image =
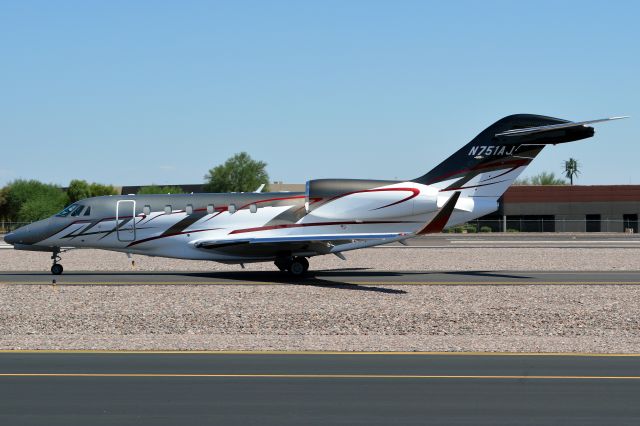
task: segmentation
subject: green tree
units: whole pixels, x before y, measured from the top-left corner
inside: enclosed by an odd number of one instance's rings
[[[5,218],[7,215],[6,208],[7,200],[6,195],[7,197],[8,187],[4,187],[0,189],[0,218]]]
[[[539,174],[531,177],[520,178],[514,181],[513,185],[565,185],[568,183],[561,178],[557,178],[553,172],[543,172]]]
[[[90,196],[93,197],[109,195],[118,195],[118,191],[111,185],[100,184],[94,182],[89,185]]]
[[[69,202],[72,203],[92,196],[89,184],[83,180],[72,180],[69,185],[67,189],[67,194],[69,198]]]
[[[55,213],[63,208],[68,202],[67,194],[58,187],[51,184],[47,184],[34,180],[15,180],[7,185],[3,190],[5,200],[4,209],[4,215],[7,219],[15,221],[31,221],[45,218]],[[41,208],[39,212],[36,209]]]
[[[64,208],[65,204],[64,202],[52,203],[53,199],[42,198],[28,199],[21,207],[17,216],[17,220],[21,222],[32,222],[47,218],[57,213]]]
[[[254,191],[263,184],[268,184],[269,177],[266,171],[267,164],[265,162],[253,160],[246,152],[241,152],[228,159],[225,163],[212,168],[204,177],[205,181],[204,189],[208,192],[249,192]]]
[[[71,203],[87,198],[108,195],[117,195],[117,192],[113,186],[100,184],[95,182],[90,184],[83,180],[72,180],[67,189],[67,194]]]
[[[155,185],[150,185],[152,186],[147,186],[140,188],[140,190],[136,193],[140,195],[149,194],[180,194],[184,193],[183,188],[176,186],[166,186],[162,187]]]
[[[513,185],[518,186],[527,185],[531,185],[531,181],[530,178],[528,178],[524,177],[526,178],[522,178],[516,179],[513,183]]]
[[[531,178],[531,185],[565,185],[568,183],[561,178],[557,178],[553,172],[543,172]]]
[[[580,174],[579,165],[576,159],[570,158],[569,160],[565,161],[564,166],[565,168],[564,173],[566,177],[570,180],[570,184],[573,185],[573,181],[574,177],[576,177]]]

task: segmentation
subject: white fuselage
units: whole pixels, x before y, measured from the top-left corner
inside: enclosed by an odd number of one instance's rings
[[[248,194],[228,195],[229,203],[207,203],[207,194],[163,196],[165,201],[152,207],[148,196],[101,197],[100,203],[108,203],[102,209],[92,208],[106,213],[100,217],[78,215],[64,219],[67,225],[36,244],[45,247],[64,247],[95,248],[156,256],[229,262],[269,261],[275,255],[229,253],[224,250],[204,250],[197,246],[204,241],[216,241],[228,243],[250,239],[334,235],[362,236],[373,234],[413,234],[432,219],[452,195],[454,191],[442,191],[435,187],[411,182],[399,182],[345,194],[322,200],[313,199],[309,194],[291,193],[251,194],[251,199],[246,199]],[[471,196],[462,196],[457,200],[455,209],[446,226],[452,226],[497,210],[497,198],[475,198]],[[92,206],[92,198],[79,203]],[[289,212],[292,219],[286,219]]]

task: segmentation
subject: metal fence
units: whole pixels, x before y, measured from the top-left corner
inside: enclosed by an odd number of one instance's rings
[[[606,219],[598,220],[586,220],[550,219],[543,218],[535,219],[511,218],[507,216],[506,225],[506,232],[615,232],[638,233],[640,221]],[[465,233],[488,232],[505,232],[505,224],[504,219],[476,219],[465,224],[449,228],[444,232],[456,233],[465,232]],[[33,222],[18,222],[0,221],[0,234],[7,233]]]
[[[638,233],[639,221],[612,219],[591,220],[555,219],[540,218],[536,219],[510,218],[507,215],[506,224],[504,219],[479,219],[471,221],[464,225],[448,228],[447,232],[465,232],[469,233],[482,232],[526,232],[613,232]]]
[[[11,232],[16,229],[33,222],[16,222],[0,221],[0,233],[4,234],[5,233]]]

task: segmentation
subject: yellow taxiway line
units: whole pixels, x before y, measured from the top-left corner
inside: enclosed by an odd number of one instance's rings
[[[0,373],[0,377],[74,377],[78,378],[87,377],[110,378],[228,378],[251,379],[455,379],[478,380],[605,380],[640,380],[640,376],[581,376],[559,375],[397,375],[375,374],[220,374],[156,373]]]

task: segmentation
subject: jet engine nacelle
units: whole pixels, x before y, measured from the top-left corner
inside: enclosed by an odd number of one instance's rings
[[[401,183],[385,181],[351,180],[317,180],[308,182],[307,187],[308,202],[307,207],[310,216],[317,219],[334,220],[370,220],[403,217],[433,212],[438,210],[437,195],[437,190],[423,186],[419,187],[411,183]]]

